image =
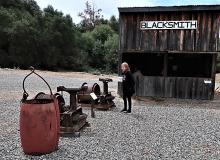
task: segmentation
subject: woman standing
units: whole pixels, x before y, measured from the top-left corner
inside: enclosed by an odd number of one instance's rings
[[[122,82],[123,93],[124,107],[122,111],[120,112],[122,112],[126,111],[127,113],[131,113],[131,104],[132,106],[131,98],[135,91],[134,86],[135,84],[134,79],[130,71],[130,69],[128,63],[125,62],[121,64],[121,68],[123,77]],[[127,103],[128,101],[128,105],[129,107],[127,111],[127,107]]]

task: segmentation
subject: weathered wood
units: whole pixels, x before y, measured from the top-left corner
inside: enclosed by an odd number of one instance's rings
[[[148,77],[150,78],[144,78],[144,85],[141,86],[141,87],[142,92],[143,90],[142,95],[151,96],[155,96],[155,87],[154,78],[152,77]],[[143,87],[144,86],[146,87]]]
[[[123,89],[122,86],[122,82],[118,82],[118,93],[121,97],[123,95],[122,90]]]
[[[135,90],[135,95],[138,96],[160,97],[173,98],[173,97],[177,98],[190,99],[201,99],[208,100],[213,99],[213,85],[208,85],[204,83],[204,80],[207,80],[207,78],[203,78],[183,77],[160,77],[148,76],[144,76],[142,80],[135,80],[136,85]],[[122,84],[120,81],[118,84],[118,94],[122,96]]]
[[[216,51],[212,52],[211,51],[205,52],[201,52],[197,51],[199,52],[187,51],[147,51],[143,50],[139,51],[135,50],[136,51],[125,51],[119,50],[123,53],[129,53],[133,54],[134,53],[138,54],[139,53],[144,53],[142,54],[147,53],[152,53],[159,54],[157,53],[164,54],[168,53],[171,54],[194,54],[192,53],[201,54],[216,54],[220,53]]]
[[[206,51],[210,50],[210,43],[211,33],[212,25],[211,27],[212,21],[212,16],[209,12],[208,16],[208,20],[207,24],[208,22],[206,29],[207,29],[206,33],[207,31],[207,42]]]
[[[119,46],[119,68],[123,60],[123,55],[131,58],[130,55],[138,56],[138,54],[158,54],[158,60],[160,59],[162,53],[163,55],[163,61],[158,61],[163,64],[163,68],[161,69],[162,75],[156,76],[150,76],[146,74],[143,79],[136,79],[136,96],[143,96],[168,97],[198,99],[214,99],[214,94],[216,66],[216,56],[218,52],[218,45],[220,22],[220,5],[204,6],[199,6],[152,7],[121,8],[119,9],[120,13],[119,23],[120,23],[119,31],[120,35]],[[208,54],[212,55],[212,62],[209,61],[211,57],[206,59],[196,57],[204,62],[198,64],[206,65],[204,76],[201,76],[200,73],[195,73],[196,77],[173,77],[169,77],[169,68],[175,66],[175,63],[170,65],[167,57],[171,54]],[[197,20],[197,29],[187,30],[140,30],[140,22],[145,20],[146,21],[174,21],[193,20]],[[212,80],[212,84],[205,84],[203,80]],[[145,61],[140,60],[143,66]],[[119,82],[119,91],[122,85]],[[157,68],[156,73],[161,68]],[[197,78],[199,77],[209,77],[207,78]],[[134,63],[139,66],[138,62]],[[131,66],[136,67],[133,63]],[[122,72],[119,69],[119,74]],[[195,57],[195,64],[197,59]],[[151,75],[155,74],[149,73]],[[171,74],[170,76],[175,76]]]
[[[192,99],[196,99],[196,86],[197,82],[196,84],[197,78],[192,78],[192,92],[191,96],[192,94]]]
[[[210,96],[210,99],[213,99],[214,98],[215,88],[215,76],[216,70],[217,58],[217,54],[216,54],[214,55],[213,55],[212,59],[212,63],[211,74],[212,84]]]
[[[133,15],[131,14],[130,13],[127,17],[127,23],[128,23],[127,27],[127,31],[126,36],[127,34],[126,42],[127,46],[126,47],[127,49],[132,50],[133,48],[133,29],[137,26],[133,26]]]
[[[170,98],[175,97],[175,88],[176,78],[171,77],[167,77],[163,80],[165,80],[165,87],[164,85],[165,89],[164,97],[166,97]]]
[[[201,52],[210,51],[212,52],[217,51],[217,47],[216,47],[218,39],[219,18],[220,16],[219,12],[213,12],[209,11],[205,12],[201,11],[199,12],[175,12],[175,15],[173,12],[153,13],[155,14],[149,13],[129,13],[127,16],[124,12],[120,14],[120,19],[122,19],[120,23],[121,34],[120,45],[120,50],[126,51],[130,50],[161,51],[190,51]],[[161,20],[165,21],[174,20],[198,20],[198,26],[197,30],[140,30],[140,21],[144,20],[153,21]]]
[[[124,15],[121,15],[119,18],[119,32],[120,36],[119,43],[119,50],[125,50],[125,24],[126,26],[125,19],[127,18],[124,18]]]
[[[121,64],[123,63],[122,60],[122,52],[120,51],[118,51],[118,72],[121,76]]]
[[[219,11],[220,9],[220,5],[189,5],[187,6],[167,6],[149,7],[138,7],[130,8],[132,7],[124,8],[119,8],[119,12],[122,13],[142,13],[144,12],[153,13],[157,12],[155,13],[172,12],[175,14],[177,12],[190,12],[195,11],[193,12],[204,11]]]
[[[170,97],[189,99],[212,99],[212,86],[204,83],[204,80],[207,80],[207,78],[203,78],[183,77],[160,77],[148,76],[144,76],[144,80],[137,82],[136,80],[136,95],[139,96],[144,96],[163,97],[172,98]]]

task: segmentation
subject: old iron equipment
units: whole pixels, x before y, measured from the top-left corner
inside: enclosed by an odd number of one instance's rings
[[[116,98],[111,94],[112,93],[108,91],[108,83],[113,81],[112,79],[108,78],[99,78],[99,81],[103,82],[103,93],[100,95],[99,100],[100,105],[98,105],[104,109],[108,109],[116,106],[115,105],[115,104],[113,100]]]
[[[82,104],[80,105],[84,106],[82,107],[86,106],[90,107],[91,106],[91,102],[92,98],[90,94],[93,93],[98,97],[99,97],[101,93],[100,88],[100,86],[96,83],[92,84],[94,85],[89,85],[88,83],[84,82],[81,87],[82,89],[81,91],[77,93],[78,102]],[[98,101],[97,99],[96,102]]]
[[[70,105],[65,105],[65,101],[62,95],[58,93],[56,94],[56,98],[57,97],[60,109],[60,115],[61,135],[64,136],[73,136],[77,133],[79,133],[80,129],[89,124],[88,123],[86,119],[87,119],[87,115],[86,114],[82,112],[82,108],[77,104],[77,96],[76,98],[77,93],[83,89],[84,88],[67,88],[63,86],[59,86],[58,88],[57,86],[57,92],[66,92],[70,94]]]
[[[99,78],[99,81],[103,82],[103,92],[101,93],[99,85],[96,83],[89,87],[87,83],[83,83],[82,86],[84,89],[77,93],[78,98],[78,102],[83,106],[81,107],[90,107],[95,108],[101,110],[107,110],[113,107],[115,107],[115,104],[113,100],[116,97],[112,96],[111,92],[108,91],[108,83],[113,81],[109,78]],[[92,99],[90,95],[92,93],[94,93],[97,97],[97,99],[95,100]]]

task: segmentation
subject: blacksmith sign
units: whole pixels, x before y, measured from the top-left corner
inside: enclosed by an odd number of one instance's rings
[[[140,29],[143,30],[150,30],[167,29],[197,29],[197,20],[188,20],[186,21],[141,21],[140,24]]]

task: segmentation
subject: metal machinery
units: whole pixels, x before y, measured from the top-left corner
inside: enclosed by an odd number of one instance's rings
[[[95,102],[93,107],[97,109],[103,110],[107,110],[113,107],[115,107],[115,104],[113,100],[116,97],[112,96],[111,92],[108,91],[108,83],[113,81],[112,79],[108,78],[99,78],[99,81],[103,82],[103,91],[101,94],[100,87],[97,83],[96,83],[89,87],[87,83],[83,83],[82,86],[85,89],[83,89],[77,93],[78,101],[81,105],[83,107],[91,107],[91,98],[90,93],[95,93],[98,98],[97,99]]]
[[[111,92],[108,91],[108,83],[113,81],[112,79],[108,78],[99,78],[99,81],[103,82],[103,92],[100,97],[100,105],[104,107],[104,108],[108,108],[115,107],[115,105],[114,101],[113,101],[115,97],[113,96],[112,96]]]
[[[91,103],[91,98],[90,93],[94,93],[97,97],[100,97],[101,94],[100,87],[97,83],[94,83],[92,86],[85,82],[86,83],[83,83],[81,87],[82,89],[81,91],[77,93],[78,102],[82,105],[83,108],[87,103],[88,105],[89,107]],[[99,100],[96,100],[96,104],[98,101]]]
[[[60,111],[60,125],[61,135],[70,135],[80,131],[79,130],[87,124],[88,124],[86,120],[87,119],[87,115],[82,112],[82,108],[77,104],[77,100],[76,96],[78,92],[79,92],[84,89],[82,88],[65,88],[64,86],[61,86],[57,87],[57,92],[66,92],[70,94],[70,105],[65,105],[65,101],[62,95],[58,93],[56,95],[57,98],[59,103]]]

